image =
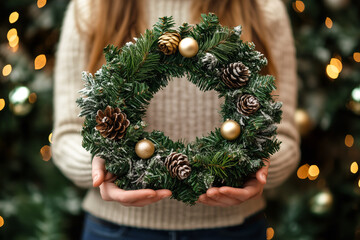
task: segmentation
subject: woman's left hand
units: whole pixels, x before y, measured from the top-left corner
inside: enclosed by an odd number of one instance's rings
[[[264,167],[257,171],[254,177],[245,183],[243,188],[236,188],[224,186],[219,188],[215,187],[208,189],[206,193],[201,195],[196,203],[200,203],[211,206],[218,206],[225,207],[229,206],[238,205],[252,198],[258,197],[258,196],[262,195],[263,189],[266,182],[268,171],[269,165],[269,161],[265,160],[264,163],[266,164]]]

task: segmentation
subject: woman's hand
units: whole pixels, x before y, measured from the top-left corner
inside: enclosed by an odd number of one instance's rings
[[[229,206],[238,205],[252,198],[258,197],[262,194],[264,186],[266,183],[269,165],[269,161],[264,161],[266,165],[257,172],[254,177],[245,183],[243,188],[236,188],[224,186],[219,188],[215,187],[208,189],[206,193],[201,195],[196,203],[202,203],[206,205],[213,206],[220,206],[225,207]]]
[[[106,201],[116,201],[120,203],[125,206],[131,206],[142,207],[156,202],[168,197],[172,195],[171,191],[166,189],[158,190],[147,189],[135,190],[131,190],[127,191],[119,188],[112,182],[117,178],[112,174],[105,170],[105,160],[99,157],[94,156],[92,163],[92,171],[93,187],[98,187],[99,186],[102,199]]]

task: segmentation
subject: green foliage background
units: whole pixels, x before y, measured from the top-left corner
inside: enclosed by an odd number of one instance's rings
[[[352,174],[349,169],[352,162],[359,162],[360,116],[347,107],[353,90],[360,85],[360,63],[354,62],[353,53],[360,52],[360,33],[358,25],[360,21],[360,2],[356,0],[304,0],[305,12],[296,13],[292,7],[294,0],[286,2],[292,22],[297,47],[299,84],[299,106],[307,112],[312,121],[312,130],[302,137],[302,157],[301,164],[318,165],[320,169],[320,176],[314,181],[297,179],[296,173],[280,188],[267,192],[268,200],[267,214],[270,225],[275,231],[274,239],[292,240],[351,239],[360,239],[360,220],[359,205],[360,201],[359,172]],[[7,64],[12,64],[13,70],[9,77],[0,76],[0,98],[5,99],[6,105],[0,113],[0,151],[1,155],[0,168],[0,214],[6,223],[0,229],[0,239],[79,239],[82,218],[80,203],[83,193],[77,189],[56,169],[51,161],[44,163],[39,152],[42,146],[49,145],[48,138],[52,128],[52,78],[54,54],[59,35],[59,31],[67,0],[50,0],[44,8],[38,9],[35,0],[0,1],[0,69]],[[24,116],[16,116],[9,107],[9,93],[17,86],[26,86],[39,97],[32,107],[31,112]],[[332,81],[327,77],[325,69],[332,57],[341,57],[343,69],[338,78]],[[20,41],[20,49],[14,54],[9,50],[6,35],[8,30],[13,27],[17,28]],[[314,211],[314,206],[321,206],[315,197],[322,192],[330,193],[334,201],[320,214]],[[47,64],[45,68],[35,71],[33,67],[33,60],[39,54],[47,54]],[[19,11],[20,19],[14,24],[9,24],[8,17],[12,11]],[[355,139],[353,147],[344,146],[344,137],[350,133]],[[334,23],[331,29],[326,28],[324,24],[326,17],[330,17]]]

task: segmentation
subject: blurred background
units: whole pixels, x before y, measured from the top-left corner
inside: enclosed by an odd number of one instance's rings
[[[294,117],[301,135],[302,160],[297,170],[286,183],[279,188],[266,192],[268,198],[267,217],[270,225],[267,231],[267,238],[285,240],[360,239],[360,174],[358,167],[360,160],[360,0],[293,0],[285,1],[292,22],[297,51],[299,88],[298,109]],[[0,152],[0,239],[79,239],[82,226],[81,200],[85,190],[78,189],[67,180],[54,165],[51,160],[52,122],[52,97],[54,58],[63,17],[69,0],[14,0],[0,2]]]

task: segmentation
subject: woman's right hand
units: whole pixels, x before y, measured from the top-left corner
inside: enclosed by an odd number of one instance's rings
[[[117,187],[113,182],[116,178],[114,175],[106,171],[105,166],[105,160],[99,157],[95,156],[92,162],[92,171],[93,187],[100,187],[100,193],[103,200],[108,201],[116,201],[120,203],[125,206],[129,206],[142,207],[156,202],[168,197],[172,195],[171,191],[166,189],[156,190],[149,189],[131,190],[124,190]]]

